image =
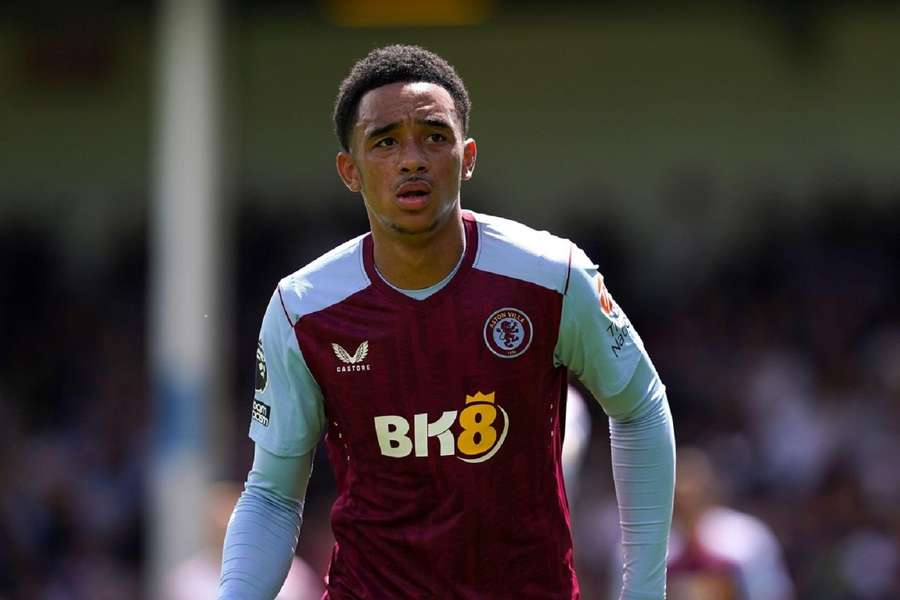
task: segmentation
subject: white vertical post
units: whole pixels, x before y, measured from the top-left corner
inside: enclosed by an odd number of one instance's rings
[[[206,495],[212,471],[210,416],[213,390],[218,389],[220,312],[220,243],[223,206],[219,170],[219,43],[221,14],[218,0],[165,0],[160,3],[156,92],[155,184],[150,222],[151,263],[149,331],[152,387],[155,410],[152,460],[149,471],[149,547],[145,586],[149,598],[163,599],[162,583],[170,568],[206,543]]]

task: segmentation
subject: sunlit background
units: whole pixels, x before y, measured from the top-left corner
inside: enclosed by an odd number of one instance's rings
[[[338,85],[354,61],[376,46],[396,42],[420,44],[446,57],[464,78],[473,101],[471,132],[480,147],[476,175],[463,189],[462,206],[514,219],[573,239],[600,265],[610,289],[641,334],[668,389],[680,448],[692,447],[693,483],[676,515],[670,586],[673,599],[900,599],[900,51],[900,8],[889,2],[691,2],[677,8],[662,2],[332,0],[323,2],[178,0],[161,2],[90,0],[82,2],[8,2],[0,5],[0,599],[176,599],[173,582],[215,580],[222,523],[234,491],[221,481],[243,482],[253,453],[248,437],[256,336],[263,312],[278,279],[367,227],[361,200],[339,184],[330,112]],[[591,400],[586,418],[593,425],[573,503],[576,559],[584,599],[607,599],[615,585],[617,529],[605,417]],[[334,489],[325,453],[318,454],[297,555],[318,580],[326,570],[331,544],[328,513]],[[753,530],[698,525],[709,503],[727,507]],[[770,564],[750,555],[761,535]],[[306,598],[301,579],[286,598]],[[782,569],[791,584],[773,584]]]

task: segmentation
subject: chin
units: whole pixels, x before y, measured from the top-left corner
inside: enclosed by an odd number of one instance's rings
[[[393,231],[400,234],[413,236],[416,235],[426,235],[435,231],[440,226],[440,221],[435,218],[423,224],[419,223],[412,223],[400,221],[393,221],[388,223],[389,228]]]
[[[408,215],[402,216],[396,220],[386,224],[396,233],[412,236],[418,236],[423,239],[428,239],[445,231],[454,228],[453,221],[458,219],[459,212],[452,210],[450,210],[437,215],[432,214],[426,215]]]
[[[440,229],[450,221],[457,212],[458,203],[452,203],[443,207],[437,212],[427,209],[416,212],[401,212],[397,214],[388,214],[370,211],[370,224],[378,225],[380,229],[388,231],[396,235],[409,236],[427,236]]]

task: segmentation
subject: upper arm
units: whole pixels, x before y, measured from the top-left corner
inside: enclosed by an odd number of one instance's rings
[[[597,266],[578,248],[573,246],[568,285],[564,296],[559,336],[555,353],[556,360],[570,369],[592,393],[609,416],[620,419],[636,414],[647,397],[647,392],[660,383],[641,339],[622,309],[609,293]]]
[[[298,344],[294,330],[282,303],[280,294],[277,289],[271,298],[263,319],[257,349],[257,375],[249,436],[260,446],[272,454],[283,456],[299,456],[312,452],[324,431],[325,418],[322,392],[306,364]]]

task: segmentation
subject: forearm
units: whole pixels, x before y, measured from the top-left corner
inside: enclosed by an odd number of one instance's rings
[[[226,533],[218,599],[223,600],[271,600],[279,593],[290,567],[299,534],[301,519],[300,503],[292,504],[264,490],[248,486],[237,503]]]
[[[278,594],[289,571],[298,539],[302,517],[303,499],[311,468],[312,454],[295,457],[281,457],[271,454],[257,444],[253,466],[243,493],[235,508],[226,533],[218,598],[222,600],[270,600]]]
[[[672,420],[663,387],[659,384],[649,392],[651,396],[637,415],[620,419],[610,418],[610,433],[613,473],[619,510],[624,561],[622,600],[663,600],[665,593],[667,544],[671,523],[674,489],[675,446]]]

